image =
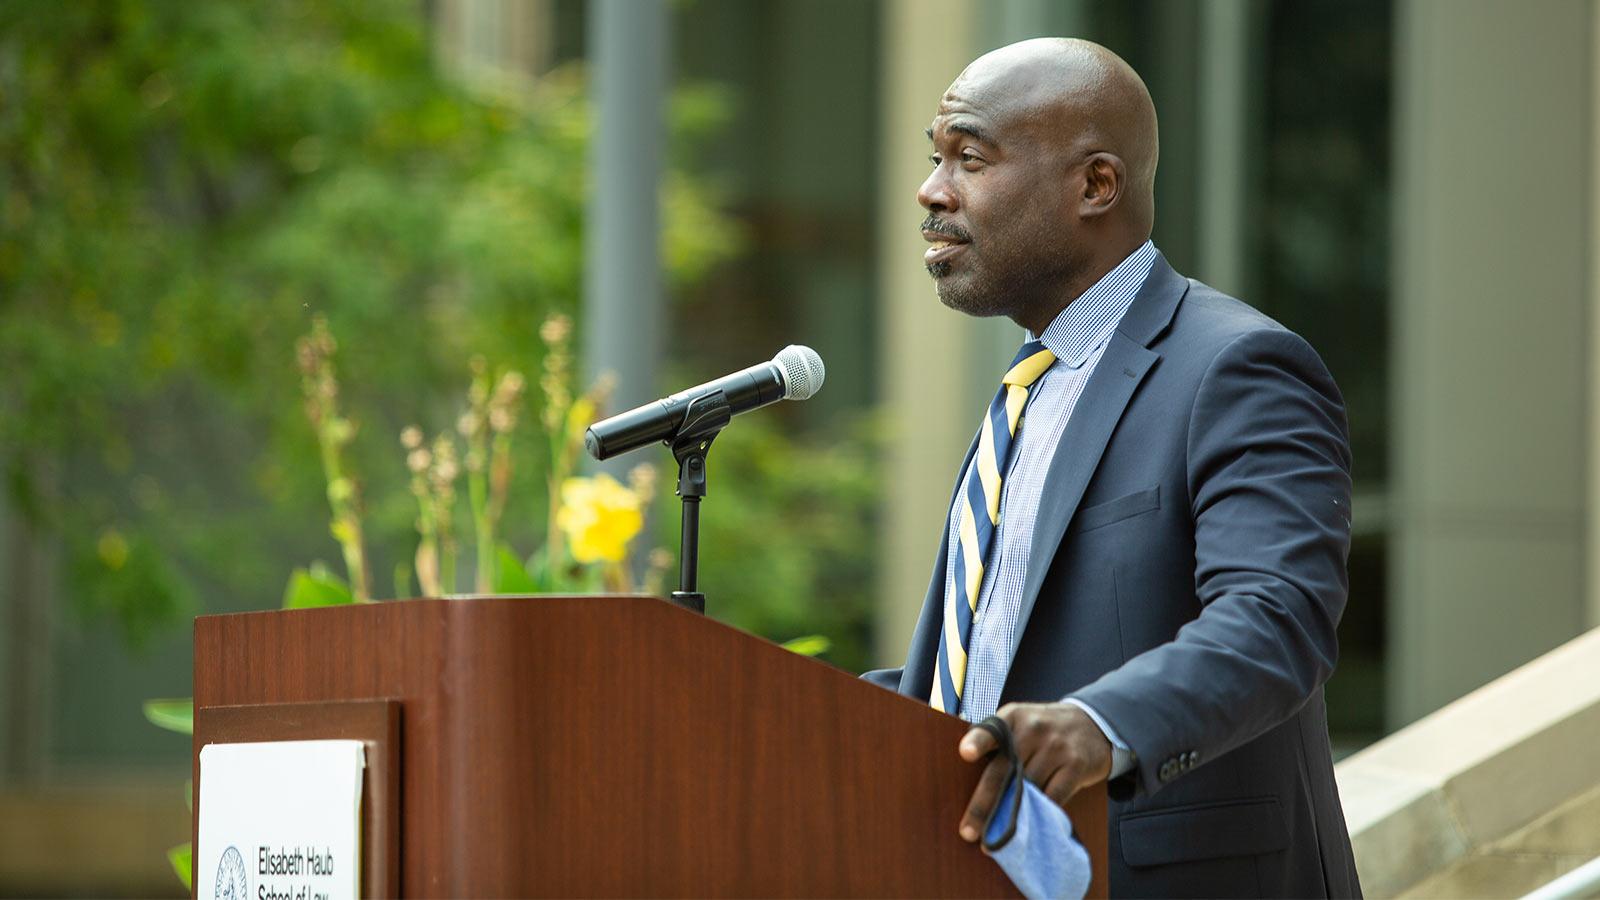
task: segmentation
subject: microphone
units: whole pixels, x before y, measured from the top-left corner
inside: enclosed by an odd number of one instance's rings
[[[729,417],[763,407],[782,399],[805,400],[814,395],[824,382],[825,368],[818,354],[808,346],[789,345],[772,359],[595,423],[585,432],[586,451],[597,460],[604,460],[658,441],[670,443],[684,427],[689,408],[696,401],[721,391],[727,404]]]

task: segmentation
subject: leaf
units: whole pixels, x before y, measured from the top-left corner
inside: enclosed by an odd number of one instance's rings
[[[542,551],[536,553],[528,559],[525,570],[534,583],[539,586],[542,592],[549,593],[559,593],[563,588],[558,578],[558,572],[550,565],[547,553]]]
[[[431,539],[420,542],[415,554],[415,569],[421,594],[426,597],[437,597],[443,594],[439,584],[439,564],[436,544]]]
[[[192,736],[193,732],[194,709],[192,697],[181,699],[161,699],[147,700],[143,705],[143,712],[148,721],[157,726],[178,733]]]
[[[832,645],[831,641],[826,635],[815,634],[795,638],[780,644],[783,648],[807,657],[815,657],[828,651]]]
[[[349,588],[341,579],[324,568],[314,566],[311,570],[296,568],[292,573],[284,594],[283,609],[298,609],[341,605],[353,603],[354,599]]]
[[[412,597],[411,578],[412,568],[403,561],[395,564],[393,572],[394,590],[394,598],[401,599]]]
[[[494,574],[493,589],[495,593],[510,594],[526,594],[539,593],[539,584],[519,560],[509,546],[502,544],[497,548],[496,559],[496,570]]]
[[[192,843],[186,843],[170,848],[167,854],[170,863],[186,889],[192,890],[191,876],[192,872]]]

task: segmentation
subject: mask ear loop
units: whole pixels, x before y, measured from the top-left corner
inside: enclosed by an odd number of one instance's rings
[[[1001,850],[1014,836],[1017,828],[1024,791],[1022,766],[1008,725],[1003,719],[992,715],[975,725],[993,735],[998,746],[997,751],[1005,756],[1010,764],[1010,770],[1006,776],[1000,798],[1004,798],[1008,789],[1011,795],[1009,821],[1003,833],[991,842],[989,835],[996,816],[1001,813],[1001,804],[998,799],[985,824],[982,834],[982,846],[991,853]]]

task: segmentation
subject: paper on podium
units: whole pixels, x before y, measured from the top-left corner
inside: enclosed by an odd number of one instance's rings
[[[200,752],[199,822],[195,858],[195,897],[225,900],[330,900],[360,896],[360,804],[365,757],[361,740],[317,740],[205,745]]]

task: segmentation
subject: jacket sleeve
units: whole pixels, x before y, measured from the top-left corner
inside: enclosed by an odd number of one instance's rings
[[[1283,330],[1260,330],[1241,335],[1219,352],[1201,380],[1190,417],[1186,465],[1195,540],[1195,583],[1200,611],[1171,641],[1144,652],[1072,695],[1099,710],[1136,752],[1138,769],[1110,785],[1114,797],[1152,792],[1200,764],[1254,738],[1294,715],[1330,675],[1337,659],[1336,628],[1349,594],[1346,567],[1350,535],[1350,455],[1342,397],[1320,358],[1300,337]]]
[[[893,668],[891,669],[880,669],[867,671],[861,675],[861,679],[892,691],[898,691],[901,679],[903,668]]]

